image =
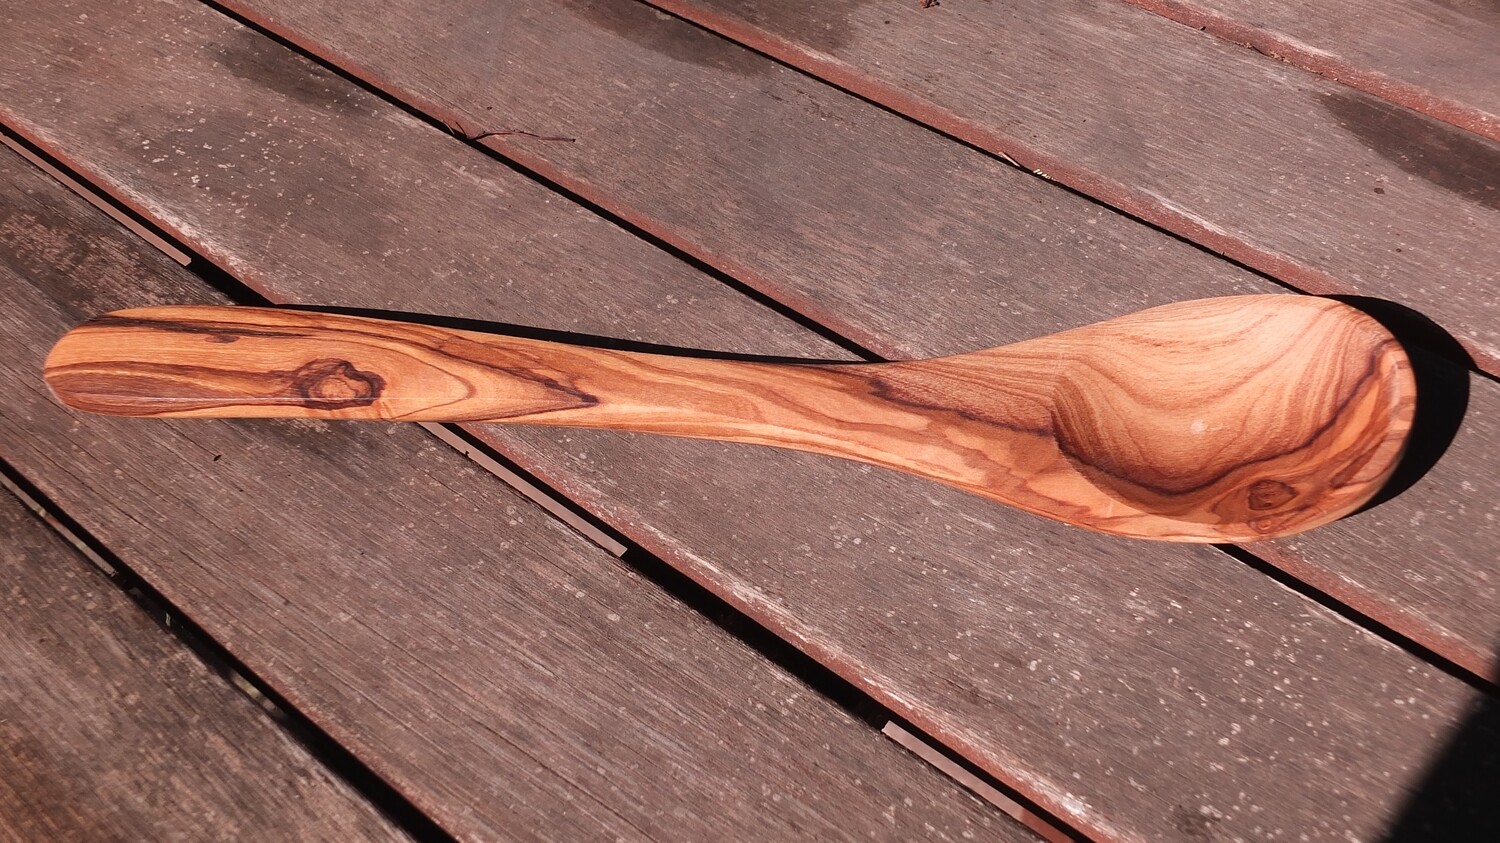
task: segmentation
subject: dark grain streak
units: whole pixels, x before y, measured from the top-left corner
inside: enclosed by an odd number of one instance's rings
[[[212,341],[231,342],[240,337],[278,338],[297,336],[294,332],[284,327],[280,329],[268,329],[254,326],[246,321],[223,323],[190,322],[181,320],[145,318],[112,314],[102,314],[92,318],[82,327],[95,326],[114,329],[139,329],[178,333],[207,335]]]

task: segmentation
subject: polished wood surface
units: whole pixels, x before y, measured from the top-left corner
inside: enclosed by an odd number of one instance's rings
[[[1014,345],[929,360],[859,365],[775,363],[638,353],[336,314],[254,308],[151,307],[103,315],[65,335],[47,358],[46,379],[60,400],[77,409],[121,415],[163,417],[299,417],[459,422],[485,421],[612,429],[779,446],[838,456],[928,477],[1046,517],[1112,534],[1178,541],[1243,541],[1290,535],[1341,517],[1367,502],[1388,478],[1403,450],[1416,398],[1409,364],[1398,343],[1373,318],[1328,299],[1267,295],[1182,302]]]

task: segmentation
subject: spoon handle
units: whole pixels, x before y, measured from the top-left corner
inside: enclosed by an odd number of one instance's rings
[[[837,365],[790,365],[638,353],[340,314],[248,307],[172,306],[131,309],[101,316],[72,330],[56,345],[46,361],[44,375],[59,400],[77,409],[116,415],[162,417],[298,417],[416,421],[498,421],[617,429],[798,446],[799,428],[811,436],[826,427],[818,407],[846,406],[853,401]]]

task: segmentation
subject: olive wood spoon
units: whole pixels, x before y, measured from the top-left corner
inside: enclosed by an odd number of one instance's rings
[[[1111,534],[1174,541],[1248,541],[1285,536],[1340,518],[1368,502],[1394,470],[1410,429],[1416,392],[1408,359],[1395,339],[1372,318],[1335,300],[1295,295],[1261,295],[1182,302],[1003,347],[920,361],[856,364],[740,361],[621,351],[329,313],[238,307],[148,307],[103,315],[67,333],[47,358],[44,376],[61,401],[79,410],[131,416],[292,417],[450,422],[484,421],[615,429],[780,446],[848,458],[927,477],[1045,517]]]

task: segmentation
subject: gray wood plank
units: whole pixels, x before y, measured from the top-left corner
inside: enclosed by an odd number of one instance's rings
[[[1166,301],[1281,288],[1246,271],[1027,175],[675,19],[632,4],[453,2],[436,9],[415,0],[382,0],[378,17],[350,16],[338,4],[300,0],[228,0],[234,9],[451,124],[576,134],[572,145],[509,135],[487,141],[511,157],[860,342],[893,357],[933,355],[1013,341]],[[1500,593],[1491,583],[1491,561],[1500,550],[1483,506],[1452,506],[1456,494],[1500,472],[1500,450],[1491,419],[1500,386],[1475,376],[1470,426],[1440,472],[1379,511],[1289,544],[1256,550],[1307,581],[1479,674],[1500,679],[1489,645],[1500,636]],[[1396,526],[1431,516],[1451,526],[1439,542]],[[647,151],[671,149],[671,167]]]
[[[1306,291],[1353,293],[1394,299],[1428,314],[1461,340],[1483,369],[1500,372],[1500,144],[1119,2],[1084,0],[881,5],[856,1],[815,4],[778,0],[749,5],[733,0],[652,0],[654,4],[986,149]]]
[[[0,489],[0,574],[5,578],[5,612],[0,613],[0,795],[0,840],[211,840],[253,836],[302,840],[400,840],[409,839],[280,729],[255,704],[212,673],[186,646],[175,640],[10,493]]]
[[[95,122],[119,127],[133,156],[127,173],[139,183],[127,189],[102,177],[89,159],[69,162],[129,204],[148,210],[150,218],[251,284],[294,283],[321,299],[353,307],[398,308],[410,287],[449,282],[469,292],[464,315],[499,320],[540,307],[552,315],[541,327],[637,338],[660,335],[663,326],[695,325],[733,352],[837,356],[837,346],[813,341],[789,322],[764,321],[779,328],[747,347],[732,328],[763,309],[589,212],[419,123],[248,29],[230,25],[208,10],[181,1],[120,7],[110,17],[134,14],[151,35],[95,18],[92,0],[49,6],[45,16],[26,3],[0,1],[0,24],[14,41],[31,47],[11,52],[0,72],[0,117],[46,149],[58,149],[57,133]],[[236,255],[262,250],[337,253],[339,261],[317,266],[289,261],[269,275]],[[130,51],[108,49],[99,40],[102,29],[115,26],[139,39]],[[238,220],[233,231],[203,231],[206,208]],[[161,66],[178,60],[185,51],[195,60],[171,74],[175,87],[164,87]],[[168,38],[153,34],[175,27],[188,31]],[[595,285],[607,285],[613,294],[600,297]],[[266,202],[282,208],[266,214]]]
[[[813,457],[700,443],[559,432],[483,430],[524,466],[598,510],[632,536],[1051,810],[1104,839],[1198,839],[1209,829],[1226,836],[1374,837],[1418,783],[1444,733],[1461,725],[1468,689],[1210,550],[1117,542],[1023,517],[915,480]],[[539,324],[598,316],[550,313],[551,302],[514,296],[498,307],[472,278],[370,262],[353,278],[344,262],[381,241],[361,224],[372,208],[361,192],[319,188],[312,213],[287,207],[262,188],[271,176],[311,184],[333,165],[323,156],[355,137],[374,206],[412,224],[409,244],[432,237],[474,255],[485,238],[516,244],[504,221],[522,219],[544,238],[551,222],[542,206],[496,209],[470,200],[491,178],[505,190],[515,177],[494,167],[475,173],[480,183],[448,190],[448,179],[475,154],[396,114],[376,117],[385,134],[358,130],[373,103],[295,61],[260,65],[274,90],[238,78],[215,60],[216,47],[239,38],[234,27],[161,3],[155,21],[96,12],[89,27],[109,26],[112,48],[173,55],[148,74],[119,62],[91,100],[72,104],[95,118],[75,123],[50,104],[48,85],[69,82],[37,74],[23,54],[0,67],[6,91],[42,90],[7,107],[31,134],[282,301],[385,300],[406,308]],[[631,311],[614,330],[666,342],[757,348],[798,338],[770,315],[741,310],[726,315],[701,308],[671,324]],[[209,173],[216,191],[246,194],[232,204],[144,166],[153,156],[115,138],[161,139],[188,108],[215,136],[179,147],[192,174]],[[645,289],[664,299],[699,294],[627,272],[645,246],[614,239],[584,293],[606,308]],[[269,122],[275,115],[275,148],[317,151],[217,174],[220,150]],[[101,36],[35,15],[17,19],[44,56],[87,48]],[[289,209],[306,237],[244,238],[241,231],[262,226],[249,207]],[[562,250],[525,252],[508,264],[536,275],[554,271]],[[304,90],[309,78],[347,111],[343,116],[284,93]],[[156,111],[113,107],[122,90],[161,104]],[[433,194],[386,187],[420,180],[443,187]],[[187,45],[173,48],[152,37],[158,24]]]
[[[169,260],[0,150],[0,285],[8,305],[0,315],[0,453],[254,672],[443,826],[461,837],[485,839],[1030,839],[1019,827],[564,527],[447,447],[413,427],[303,424],[156,424],[74,415],[50,400],[39,373],[50,340],[89,313],[145,301],[214,301],[217,297]]]
[[[1128,0],[1136,5],[1182,23],[1233,41],[1495,140],[1500,140],[1500,91],[1494,83],[1500,75],[1500,7],[1486,0],[1374,0],[1311,3],[1269,2],[1262,0]]]
[[[878,109],[696,27],[635,3],[460,0],[435,8],[418,0],[378,0],[379,15],[355,16],[328,0],[230,0],[229,7],[452,125],[575,136],[576,144],[505,135],[483,142],[789,306],[887,356],[960,351],[1063,329],[1091,316],[1199,297],[1280,289],[1276,285],[888,112]]]

